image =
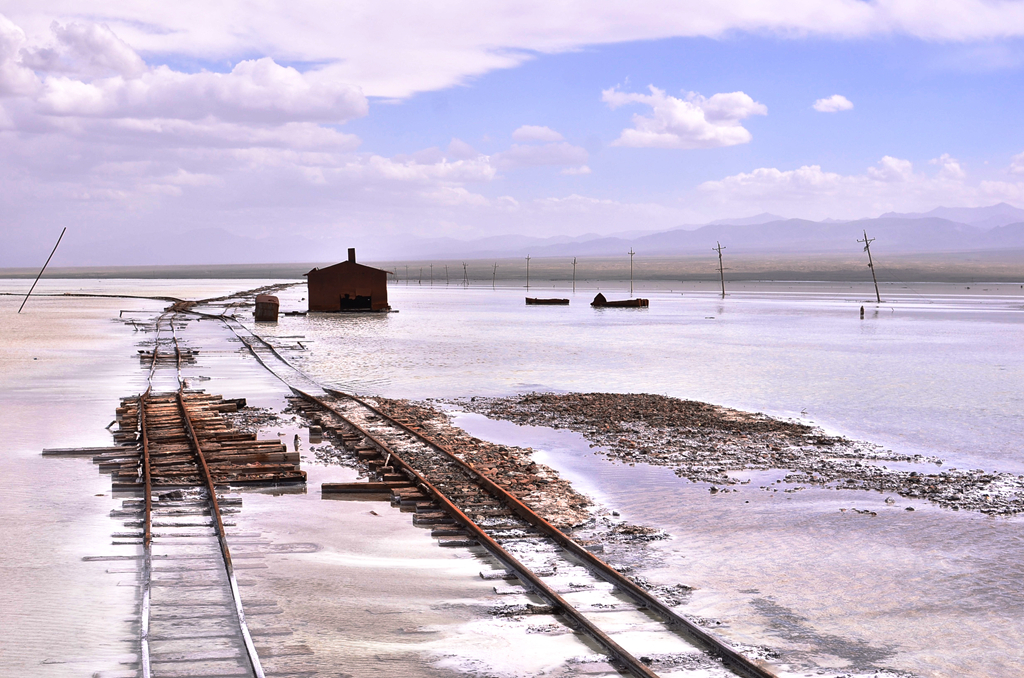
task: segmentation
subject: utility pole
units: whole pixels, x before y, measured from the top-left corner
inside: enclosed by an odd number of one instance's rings
[[[575,292],[576,269],[577,260],[575,256],[572,263],[573,265],[572,290],[574,294]]]
[[[871,270],[876,294],[876,299],[877,303],[881,303],[877,280],[870,251],[870,242],[874,241],[874,239],[869,239],[866,234],[866,230],[863,231],[864,236],[863,240],[858,239],[857,242],[864,243],[864,251],[866,251],[868,255],[869,261],[868,265]]]
[[[445,264],[446,284],[446,288],[449,284],[449,279],[448,270],[448,266],[446,265]]]
[[[405,269],[406,277],[405,275],[406,281],[407,286],[409,282],[408,267],[406,264]]]
[[[419,279],[418,284],[421,285],[422,285],[422,267],[420,267]]]
[[[526,289],[529,290],[529,265],[531,257],[528,255],[526,258],[527,265],[526,274]]]
[[[633,293],[633,257],[635,253],[632,249],[628,253],[630,256],[630,296],[632,299]]]
[[[492,290],[495,289],[496,274],[496,270],[498,266],[496,262],[495,261],[492,273]]]
[[[430,266],[430,286],[432,286],[433,282],[432,267],[432,263],[428,266]]]
[[[725,294],[724,276],[724,271],[722,255],[722,250],[727,248],[722,247],[718,241],[716,241],[716,248],[711,248],[715,251],[717,251],[719,260],[720,275],[722,292],[722,297],[724,300],[726,293]]]
[[[18,313],[20,314],[24,306],[50,261],[66,231],[66,227],[64,227],[51,253],[44,264],[19,308]]]
[[[466,262],[463,262],[464,272],[464,286],[468,288],[468,270]]]

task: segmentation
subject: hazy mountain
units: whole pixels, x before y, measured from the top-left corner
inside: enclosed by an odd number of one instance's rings
[[[342,234],[316,240],[295,236],[249,237],[214,228],[197,230],[158,240],[124,238],[96,241],[69,232],[53,260],[52,266],[190,265],[343,261],[349,247],[356,247],[359,261],[490,259],[510,257],[553,257],[624,256],[631,248],[642,256],[694,255],[708,253],[719,241],[731,255],[839,253],[858,253],[865,230],[879,253],[926,253],[1024,249],[1024,211],[1002,203],[986,208],[938,208],[928,213],[888,214],[878,218],[853,221],[782,219],[760,222],[768,214],[694,227],[690,226],[661,231],[631,231],[608,236],[596,235],[537,237],[510,234],[467,240],[400,235],[383,238],[352,238]],[[12,253],[9,249],[0,262],[2,266],[37,266],[47,253],[40,247]],[[940,217],[934,214],[952,214],[966,221]],[[1019,213],[1018,219],[1006,221]]]
[[[1024,221],[1024,209],[1017,208],[1004,202],[992,206],[976,208],[956,208],[938,207],[926,213],[887,213],[878,218],[899,218],[908,219],[939,218],[983,228],[991,228]]]
[[[709,225],[754,225],[785,220],[787,218],[770,213],[765,212],[760,214],[749,217],[741,218],[731,218],[715,220],[707,223]]]

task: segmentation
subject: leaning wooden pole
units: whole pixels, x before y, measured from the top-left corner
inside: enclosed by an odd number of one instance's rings
[[[20,313],[46,268],[57,248],[63,236],[66,231],[66,227],[64,227],[54,247],[32,285],[24,300],[19,308],[18,313]]]
[[[881,303],[879,290],[876,275],[870,250],[870,243],[875,239],[869,239],[866,234],[866,230],[863,230],[864,239],[857,242],[864,242],[864,250],[868,253],[869,263],[868,265],[871,270],[874,286],[876,293],[876,299],[877,303]]]
[[[716,241],[716,248],[713,248],[714,251],[717,251],[719,260],[720,277],[721,283],[721,293],[723,300],[726,295],[724,281],[724,271],[722,253],[723,248],[720,244],[720,242]]]

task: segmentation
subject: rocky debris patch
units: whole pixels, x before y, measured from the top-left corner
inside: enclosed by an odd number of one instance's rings
[[[285,421],[271,408],[266,408],[247,406],[233,412],[222,413],[222,416],[230,426],[246,433],[256,434],[261,428],[285,425]]]
[[[451,423],[447,413],[421,403],[377,398],[374,403],[386,414],[438,442],[512,493],[552,524],[564,530],[578,543],[616,567],[628,568],[656,562],[661,556],[645,546],[650,542],[664,539],[670,536],[662,530],[628,523],[609,510],[595,507],[589,498],[579,493],[553,469],[533,462],[533,449],[493,444],[473,437]]]
[[[711,494],[728,494],[730,487],[747,483],[742,471],[790,470],[783,482],[841,489],[861,489],[892,493],[907,498],[931,501],[947,508],[972,510],[995,515],[1012,515],[1024,511],[1024,476],[975,470],[900,470],[887,468],[883,463],[896,462],[942,467],[939,458],[900,454],[868,443],[827,435],[817,428],[805,424],[772,418],[760,413],[748,413],[709,404],[649,394],[576,393],[564,394],[534,393],[505,398],[470,398],[453,401],[459,408],[519,424],[564,428],[580,433],[606,456],[631,464],[644,463],[674,467],[676,475],[697,482],[712,483]],[[799,491],[790,487],[783,492]]]
[[[680,669],[693,671],[710,669],[716,667],[721,667],[722,663],[720,659],[703,652],[690,652],[688,653],[662,653],[656,654],[652,653],[641,655],[638,659],[644,664],[661,670],[670,669]]]
[[[312,451],[317,462],[326,465],[337,465],[352,468],[360,468],[359,461],[338,442],[338,445],[326,444],[310,447],[310,451]]]
[[[751,645],[739,644],[732,647],[750,659],[764,661],[776,661],[782,658],[781,653],[775,649],[767,646],[759,645]]]
[[[815,484],[842,489],[858,489],[888,492],[910,499],[923,499],[954,510],[971,510],[994,515],[1011,515],[1024,512],[1024,477],[1005,473],[988,473],[981,469],[963,470],[952,468],[928,473],[890,469],[875,464],[825,458],[807,468],[794,471],[785,477],[785,482]],[[890,496],[885,503],[895,504]]]
[[[430,439],[444,446],[458,457],[507,490],[529,506],[546,520],[561,528],[571,528],[591,521],[592,500],[577,492],[551,468],[535,463],[532,456],[534,450],[494,444],[470,436],[463,430],[452,425],[444,412],[408,401],[378,398],[374,400],[382,412],[408,426],[420,431]]]

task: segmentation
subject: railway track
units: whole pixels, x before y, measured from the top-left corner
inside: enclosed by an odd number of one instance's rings
[[[373,401],[321,387],[281,356],[269,343],[232,320],[221,318],[259,361],[309,404],[307,408],[377,475],[401,505],[416,509],[416,523],[432,527],[432,534],[448,544],[484,547],[502,566],[484,577],[515,582],[519,585],[495,590],[499,593],[514,593],[543,602],[518,606],[517,613],[554,614],[571,627],[589,636],[617,669],[642,678],[658,677],[656,670],[702,669],[710,675],[738,675],[750,678],[771,678],[775,675],[761,662],[750,658],[675,611],[549,523],[499,483],[417,429],[384,414]]]
[[[106,449],[92,458],[103,472],[111,473],[114,491],[128,491],[142,498],[125,499],[111,517],[123,519],[126,531],[114,533],[114,545],[142,545],[138,568],[108,570],[137,573],[140,590],[139,641],[139,675],[143,678],[196,678],[202,676],[310,676],[287,658],[311,653],[304,645],[283,646],[274,639],[287,638],[292,632],[265,623],[282,611],[271,601],[249,600],[243,605],[236,571],[259,567],[265,542],[258,533],[238,532],[231,516],[241,509],[241,496],[224,496],[228,486],[305,483],[297,452],[290,453],[278,440],[258,441],[255,435],[234,430],[223,420],[222,413],[234,411],[245,402],[186,389],[181,367],[192,362],[197,352],[182,347],[176,334],[177,313],[168,312],[156,318],[152,351],[139,352],[148,371],[147,388],[141,395],[123,398],[117,412],[115,440],[122,447]],[[266,672],[253,636],[271,650],[280,670]],[[233,555],[228,542],[243,549]],[[256,627],[250,630],[250,619],[257,618]]]

